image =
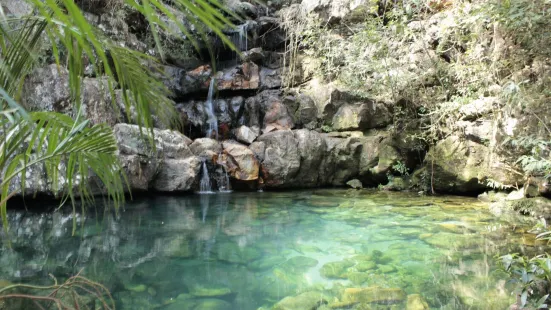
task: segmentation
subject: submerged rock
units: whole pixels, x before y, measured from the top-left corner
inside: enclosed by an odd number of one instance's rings
[[[303,272],[312,267],[316,266],[319,262],[317,260],[309,257],[303,256],[296,256],[289,259],[284,263],[281,266],[281,268],[287,271],[295,273],[298,272]]]
[[[230,288],[221,286],[200,286],[199,285],[191,287],[190,292],[191,295],[197,297],[223,297],[232,294],[232,292]]]
[[[424,300],[422,296],[418,294],[412,294],[407,296],[407,310],[428,310],[429,308],[428,303]]]
[[[299,295],[285,298],[277,303],[271,310],[285,310],[312,309],[316,309],[322,305],[327,304],[327,299],[322,293],[316,292],[307,292]]]
[[[252,247],[248,247],[240,248],[237,244],[230,242],[226,242],[218,245],[217,252],[218,259],[222,261],[226,261],[232,263],[245,264],[260,258],[261,254],[256,248]]]
[[[234,308],[231,303],[228,302],[224,300],[218,299],[214,299],[210,298],[208,299],[201,299],[197,300],[196,305],[193,309],[196,310],[233,310]]]
[[[372,287],[362,288],[349,288],[345,289],[342,298],[343,301],[355,301],[363,303],[391,304],[401,303],[406,300],[407,295],[402,289],[396,288],[383,288],[376,286]]]
[[[326,263],[320,270],[320,274],[324,277],[329,278],[346,279],[347,277],[347,269],[355,265],[353,261],[343,261]]]

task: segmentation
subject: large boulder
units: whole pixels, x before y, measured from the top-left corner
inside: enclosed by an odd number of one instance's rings
[[[302,0],[300,7],[306,14],[318,14],[319,17],[328,22],[333,23],[337,22],[343,19],[350,21],[362,21],[368,14],[377,13],[378,3],[377,1],[362,0],[357,1],[347,0]]]
[[[261,66],[259,75],[260,79],[260,87],[264,89],[273,89],[280,88],[282,85],[281,69],[272,69],[264,67],[262,67]]]
[[[251,90],[258,89],[260,85],[259,66],[251,62],[247,62],[242,65],[219,72],[215,76],[216,85],[218,90]]]
[[[338,131],[361,130],[384,127],[390,124],[392,120],[392,116],[384,104],[375,104],[377,103],[371,101],[359,102],[349,104],[347,103],[339,107],[332,119],[332,128]]]
[[[249,144],[253,143],[258,136],[257,132],[248,127],[243,125],[234,130],[234,134],[236,139],[240,142],[247,144]]]
[[[316,128],[317,124],[317,108],[314,100],[310,97],[304,94],[299,94],[296,99],[298,104],[297,110],[295,112],[295,120],[297,124],[303,127],[311,130]]]
[[[320,185],[320,167],[324,158],[327,147],[326,142],[322,135],[317,132],[304,129],[292,131],[297,144],[298,153],[300,157],[300,167],[298,172],[293,179],[293,185],[300,187],[312,187]]]
[[[362,140],[358,137],[350,137],[344,138],[325,135],[326,147],[325,156],[320,167],[320,184],[328,184],[338,186],[342,186],[349,180],[355,177],[359,174],[359,166],[362,150]]]
[[[176,159],[185,158],[193,156],[189,146],[191,144],[191,140],[179,132],[168,130],[153,129],[153,137],[148,136],[149,133],[146,128],[141,130],[137,125],[134,125],[121,123],[114,126],[114,132],[121,154],[128,155],[139,155],[160,158],[165,158]],[[153,139],[155,146],[154,151],[149,139]]]
[[[292,131],[286,130],[271,132],[263,135],[258,138],[258,142],[264,142],[265,146],[264,150],[262,166],[262,176],[267,187],[287,187],[291,185],[291,182],[298,172],[300,168],[300,155],[295,137]]]
[[[302,293],[296,296],[290,296],[286,297],[274,305],[273,310],[286,310],[309,309],[317,309],[322,307],[320,306],[327,304],[327,298],[323,293],[311,291],[312,292],[308,292]]]
[[[246,181],[250,181],[258,179],[259,171],[259,164],[253,152],[244,145],[231,141],[226,141],[222,143],[223,147],[223,154],[218,160],[219,163],[223,164],[231,177],[238,180]]]
[[[119,159],[121,166],[125,172],[131,189],[139,191],[147,191],[150,187],[150,185],[159,171],[160,163],[159,159],[137,155],[123,155],[119,155]]]
[[[201,167],[201,162],[198,157],[192,156],[192,157],[181,159],[167,159],[163,160],[158,173],[155,178],[152,186],[154,190],[162,192],[181,192],[193,190],[193,188],[199,176]]]
[[[222,152],[222,148],[221,144],[217,141],[213,139],[207,138],[199,138],[194,141],[190,146],[191,151],[194,155],[199,157],[204,160],[212,160],[216,158],[216,156]]]
[[[266,90],[253,97],[248,98],[245,103],[245,121],[247,126],[252,127],[259,127],[263,129],[263,132],[267,132],[275,130],[282,130],[294,128],[294,121],[291,113],[287,105],[283,101],[282,91],[276,90]]]
[[[189,138],[176,131],[153,129],[153,136],[149,136],[150,132],[145,129],[141,131],[137,125],[123,124],[117,124],[114,128],[114,133],[120,151],[119,158],[128,178],[131,189],[145,191],[151,189],[163,192],[182,192],[192,190],[199,177],[201,161],[198,157],[194,156],[189,146],[192,142]]]
[[[443,192],[464,193],[471,193],[480,192],[488,188],[490,183],[499,183],[505,185],[522,184],[522,176],[512,171],[503,157],[499,154],[491,151],[489,147],[472,141],[463,139],[458,136],[451,136],[438,142],[427,154],[427,169],[433,169],[431,174],[434,178],[432,182],[435,190]]]

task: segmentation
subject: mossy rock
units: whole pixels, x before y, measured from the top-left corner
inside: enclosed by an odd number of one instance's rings
[[[240,248],[236,243],[227,242],[219,245],[217,249],[217,254],[218,260],[224,261],[232,263],[242,264],[246,264],[259,258],[262,256],[261,252],[254,247],[250,247]]]
[[[135,285],[131,285],[125,286],[125,289],[132,292],[139,293],[145,292],[147,290],[147,286],[143,284],[139,284]]]
[[[197,300],[197,302],[193,310],[231,310],[235,309],[230,303],[224,300],[218,299],[208,298],[210,299],[201,299]]]
[[[316,309],[323,305],[327,304],[327,297],[323,294],[319,292],[307,292],[294,296],[286,297],[277,303],[271,310],[287,310],[310,309]]]
[[[449,223],[439,223],[437,226],[439,230],[444,231],[442,232],[447,232],[459,234],[463,234],[467,232],[472,232],[469,228],[461,224]]]
[[[371,287],[363,288],[349,288],[345,289],[342,298],[343,301],[355,301],[363,303],[388,304],[386,305],[401,303],[405,301],[407,297],[406,293],[402,289],[398,288],[383,288],[376,286]]]
[[[356,285],[360,285],[366,282],[370,279],[370,274],[369,274],[365,272],[348,272],[347,277],[352,283]]]
[[[469,249],[475,247],[479,245],[478,240],[471,235],[461,235],[457,234],[440,232],[425,238],[422,238],[422,240],[431,245],[439,248],[448,249]]]
[[[382,273],[391,273],[396,271],[396,268],[394,266],[390,265],[377,265],[378,270]]]
[[[259,271],[271,269],[282,264],[287,260],[285,257],[281,256],[268,256],[268,257],[257,260],[247,265],[247,268],[254,271]]]
[[[292,272],[303,272],[312,267],[314,267],[318,264],[317,260],[309,257],[303,256],[296,256],[287,260],[285,263],[281,264],[281,268],[287,271]]]
[[[333,262],[327,263],[320,268],[320,273],[323,277],[333,279],[347,279],[347,270],[355,264],[353,261],[345,260],[343,261]]]
[[[430,309],[428,304],[421,295],[417,294],[412,294],[407,296],[407,310],[426,310]]]
[[[197,285],[190,288],[190,294],[196,297],[224,297],[232,294],[232,292],[230,288],[222,286],[207,286]]]
[[[375,262],[371,261],[360,261],[362,262],[358,262],[355,266],[355,268],[357,271],[364,272],[366,271],[375,269],[377,266],[377,264]]]

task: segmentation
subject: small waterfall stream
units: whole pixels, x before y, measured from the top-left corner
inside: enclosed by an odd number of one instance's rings
[[[222,166],[224,173],[223,177],[220,179],[219,190],[219,191],[224,193],[228,193],[232,192],[231,187],[231,185],[227,171],[224,166]]]
[[[214,109],[214,104],[213,100],[214,92],[215,78],[213,77],[210,82],[207,99],[205,103],[205,111],[207,115],[207,122],[208,126],[206,134],[206,137],[218,140],[218,121]]]
[[[204,194],[213,193],[211,185],[210,178],[208,171],[207,166],[205,161],[203,161],[202,166],[202,173],[200,181],[200,189],[199,193]]]

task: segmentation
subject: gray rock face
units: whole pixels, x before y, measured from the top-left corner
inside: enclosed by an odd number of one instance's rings
[[[355,19],[360,19],[367,14],[375,10],[376,12],[377,2],[366,0],[355,1],[349,0],[303,0],[299,6],[308,13],[317,13],[322,18],[330,22],[336,22],[342,19],[354,20]]]
[[[325,136],[325,140],[327,144],[326,155],[320,169],[323,169],[320,175],[323,175],[321,184],[327,184],[341,186],[347,181],[355,176],[359,174],[359,165],[362,149],[362,144],[360,138],[348,137],[350,138],[338,138]]]
[[[337,131],[360,130],[364,130],[383,127],[391,123],[392,117],[387,108],[382,104],[377,104],[373,102],[359,102],[352,104],[345,104],[339,107],[332,119],[332,128]]]
[[[277,90],[267,90],[258,94],[257,96],[248,98],[245,103],[245,124],[250,127],[256,126],[262,128],[264,132],[269,132],[275,130],[282,130],[295,128],[294,122],[292,114],[287,106],[283,102],[281,91]]]
[[[126,173],[131,190],[142,191],[147,191],[150,187],[150,185],[159,171],[160,165],[159,160],[145,156],[135,155],[124,155],[120,154],[119,159],[122,167]]]
[[[456,126],[463,130],[466,138],[472,141],[483,144],[485,143],[487,144],[491,141],[494,134],[494,125],[493,121],[489,120],[484,120],[480,119],[473,122],[465,121],[457,121]]]
[[[54,64],[36,70],[25,80],[22,100],[24,105],[30,110],[47,111],[51,111],[69,114],[74,117],[79,112],[74,109],[74,105],[70,103],[69,78],[68,71],[64,68],[59,68]],[[117,123],[120,114],[120,110],[116,109],[108,90],[107,80],[98,78],[84,78],[82,82],[81,99],[82,115],[94,124],[105,123],[112,126]]]
[[[290,186],[291,182],[298,172],[300,168],[300,155],[297,146],[297,142],[292,131],[285,130],[272,132],[259,136],[258,141],[265,143],[264,157],[262,164],[262,176],[267,187],[281,187]]]
[[[193,156],[185,159],[165,159],[162,163],[159,171],[152,185],[156,191],[165,192],[180,192],[192,190],[200,173],[201,165],[201,160],[197,157]]]
[[[499,99],[495,97],[485,97],[474,100],[469,103],[462,106],[459,111],[463,116],[463,120],[476,120],[479,116],[487,114],[496,108],[500,107]]]
[[[296,141],[299,155],[300,155],[300,168],[292,183],[299,187],[314,187],[320,184],[320,167],[325,156],[325,152],[327,148],[326,142],[322,135],[314,131],[311,131],[304,129],[293,131],[294,137]]]
[[[4,10],[5,14],[9,15],[20,16],[30,14],[32,11],[32,6],[28,3],[24,1],[16,0],[4,0],[1,4]]]
[[[262,67],[261,66],[260,73],[260,87],[264,89],[274,89],[282,87],[281,70],[277,69],[273,69]]]
[[[114,132],[121,154],[130,155],[138,155],[155,157],[160,158],[169,158],[173,159],[191,157],[193,155],[189,147],[191,140],[182,134],[175,131],[154,129],[155,154],[151,147],[147,135],[147,130],[143,129],[141,134],[138,125],[125,124],[121,123],[114,126]]]
[[[121,164],[127,175],[132,189],[145,191],[151,189],[163,192],[179,192],[192,190],[198,179],[201,161],[198,157],[194,156],[190,148],[191,140],[180,133],[175,131],[154,129],[154,135],[155,151],[151,146],[145,130],[141,136],[138,125],[118,124],[113,128],[120,152],[119,156]]]
[[[68,73],[66,69],[62,68],[58,70],[57,66],[55,64],[35,70],[25,81],[22,101],[29,110],[54,111],[61,111],[68,105],[68,101],[70,97],[69,86]]]
[[[204,160],[212,160],[216,156],[222,152],[222,147],[220,143],[213,139],[207,138],[199,138],[194,141],[190,146],[191,151],[194,155],[199,157]]]
[[[462,193],[477,192],[482,191],[488,187],[488,182],[496,181],[505,185],[518,184],[522,184],[520,176],[508,169],[508,165],[504,158],[498,154],[491,152],[487,146],[455,136],[451,136],[437,143],[437,145],[427,153],[427,159],[431,161],[435,177],[434,186],[437,191]]]
[[[296,119],[297,124],[301,125],[305,128],[313,130],[312,129],[316,128],[317,124],[317,108],[315,103],[312,98],[306,95],[300,94],[297,98],[298,104],[298,108],[295,113]]]

